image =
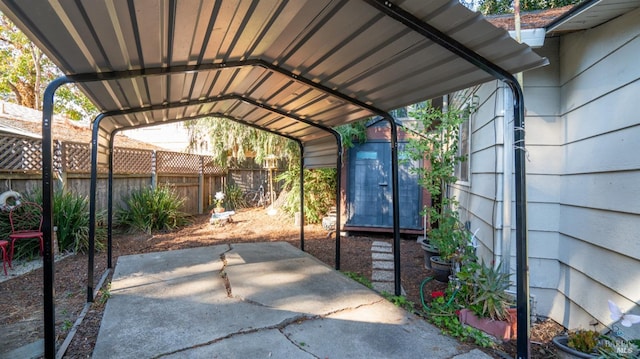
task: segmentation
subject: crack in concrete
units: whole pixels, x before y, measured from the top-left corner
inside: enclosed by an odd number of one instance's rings
[[[292,324],[308,320],[320,319],[320,316],[310,316],[301,314],[285,319],[279,323],[269,326],[258,328],[253,328],[245,330],[240,330],[222,337],[216,338],[206,342],[196,344],[191,346],[160,354],[153,357],[153,359],[160,358],[207,346],[212,345],[237,336],[256,333],[268,330],[277,330],[284,335],[284,337],[298,347],[300,346],[291,341],[291,340],[283,331],[286,327]],[[314,354],[308,353],[312,355]]]
[[[222,253],[220,255],[220,261],[221,259],[223,265],[219,272],[219,275],[222,279],[227,293],[227,297],[229,298],[233,298],[232,288],[226,272],[225,269],[227,265],[226,254],[227,253],[233,249],[233,248],[229,243],[228,245],[228,249]]]
[[[222,337],[216,338],[206,342],[196,344],[191,346],[160,354],[153,357],[154,359],[164,357],[215,344],[228,339],[241,335],[257,333],[261,331],[272,330],[278,330],[289,342],[300,350],[316,358],[321,358],[304,348],[305,343],[296,343],[290,336],[285,333],[285,329],[289,326],[295,324],[300,324],[305,321],[325,319],[332,315],[365,307],[370,306],[386,301],[383,297],[378,300],[351,307],[341,308],[323,314],[313,315],[301,314],[286,318],[279,323],[269,326],[244,330],[240,330]],[[219,272],[219,276],[223,279],[228,298],[234,298],[253,305],[270,308],[272,307],[250,299],[239,297],[234,297],[230,281],[225,270],[227,263],[226,254],[233,249],[232,245],[228,244],[228,249],[219,255],[223,265]]]

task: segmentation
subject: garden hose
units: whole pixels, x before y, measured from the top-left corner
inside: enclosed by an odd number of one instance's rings
[[[421,282],[420,289],[420,297],[423,308],[426,312],[430,310],[426,303],[425,304],[424,293],[424,285],[434,279],[433,277],[427,277]],[[456,295],[459,290],[457,287],[453,292],[450,298],[447,303],[447,305],[450,305],[453,301]]]
[[[425,311],[429,311],[429,309],[425,302],[424,297],[424,291],[423,289],[425,284],[434,279],[432,278],[434,277],[427,277],[421,282],[420,289],[420,297],[423,308]]]

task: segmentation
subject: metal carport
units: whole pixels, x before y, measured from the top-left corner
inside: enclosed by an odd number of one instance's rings
[[[505,81],[513,91],[515,127],[516,204],[518,293],[518,357],[528,357],[529,320],[524,147],[524,110],[522,90],[512,74],[547,64],[526,45],[515,43],[504,30],[493,27],[479,14],[470,11],[454,0],[408,0],[395,2],[379,0],[215,1],[203,0],[181,1],[174,0],[82,1],[0,0],[0,9],[61,68],[65,76],[51,83],[45,94],[43,108],[43,193],[45,248],[44,258],[45,338],[45,356],[55,357],[55,321],[53,291],[51,120],[55,89],[64,83],[75,82],[102,113],[94,122],[92,145],[92,168],[110,166],[113,135],[120,130],[194,118],[213,114],[229,118],[298,140],[303,152],[304,168],[341,167],[340,142],[332,127],[376,115],[388,120],[395,134],[395,126],[389,110],[445,94],[496,78]],[[399,295],[399,241],[396,143],[392,135],[394,250],[396,258],[396,291]],[[339,235],[336,240],[337,256],[339,252]]]

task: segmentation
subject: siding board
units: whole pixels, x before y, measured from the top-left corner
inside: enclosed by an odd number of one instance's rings
[[[613,172],[581,175],[563,176],[563,180],[564,184],[562,194],[561,202],[568,205],[624,212],[627,213],[640,214],[640,185],[640,171],[634,171],[630,172]]]
[[[587,276],[592,280],[610,288],[617,288],[617,292],[627,298],[640,298],[640,285],[638,285],[638,268],[637,261],[627,256],[621,256],[615,252],[610,251],[602,248],[598,248],[581,240],[565,236],[561,236],[560,241],[559,260],[572,268],[582,273]],[[628,273],[631,275],[621,275],[621,273]]]
[[[637,238],[640,231],[640,222],[636,215],[597,210],[588,208],[562,205],[560,216],[564,219],[560,224],[559,231],[563,234],[575,238],[579,238],[584,241],[603,248],[640,260],[640,240],[628,240],[631,238]],[[635,271],[640,274],[640,266]]]
[[[597,102],[591,102],[566,114],[565,120],[566,132],[566,141],[570,143],[574,142],[587,138],[614,131],[631,126],[637,125],[640,121],[637,110],[638,104],[638,95],[640,92],[640,81],[636,81],[618,89],[615,93],[608,94],[599,98]]]

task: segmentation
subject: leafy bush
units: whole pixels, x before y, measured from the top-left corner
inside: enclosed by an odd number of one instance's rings
[[[238,185],[232,184],[227,186],[225,191],[226,197],[226,206],[231,209],[235,209],[246,208],[247,206],[242,189]]]
[[[490,337],[478,329],[468,326],[462,325],[458,318],[457,311],[463,307],[454,300],[445,300],[445,297],[451,298],[456,293],[448,290],[435,298],[430,302],[430,307],[423,302],[425,313],[429,321],[440,328],[443,333],[457,338],[463,341],[473,342],[477,345],[484,347],[493,347],[494,344]]]
[[[131,193],[129,197],[124,200],[124,205],[120,205],[116,211],[115,218],[117,223],[130,229],[142,231],[146,233],[150,233],[154,230],[171,230],[188,224],[189,222],[187,214],[181,211],[184,201],[169,186],[161,186],[155,189],[150,187],[138,190]]]
[[[57,227],[57,238],[60,251],[70,251],[86,253],[89,245],[89,203],[88,198],[59,190],[54,192],[53,203],[53,225]],[[20,240],[15,242],[14,259],[34,259],[39,253],[39,244],[36,238],[32,240]],[[8,211],[0,211],[0,238],[7,238],[11,231]],[[95,249],[99,251],[105,248],[106,228],[97,224],[95,235]],[[41,190],[23,195],[23,201],[27,201],[42,204]],[[104,213],[98,213],[96,223],[104,222]],[[38,223],[34,222],[33,229],[38,228]]]
[[[304,170],[304,207],[306,223],[319,223],[329,210],[336,202],[337,175],[335,169],[314,169],[314,170]],[[295,166],[277,177],[277,180],[283,181],[285,190],[289,190],[283,210],[292,215],[299,211],[300,205],[300,183],[299,178],[300,170],[300,166]]]
[[[53,208],[54,212],[53,217],[54,224],[57,228],[57,234],[59,249],[60,251],[71,250],[77,253],[87,253],[89,246],[89,202],[88,198],[74,194],[70,192],[57,191],[54,193]],[[99,212],[96,216],[95,240],[94,244],[97,251],[103,250],[106,246],[105,242],[106,238],[106,227],[97,225],[104,222],[105,214]]]

